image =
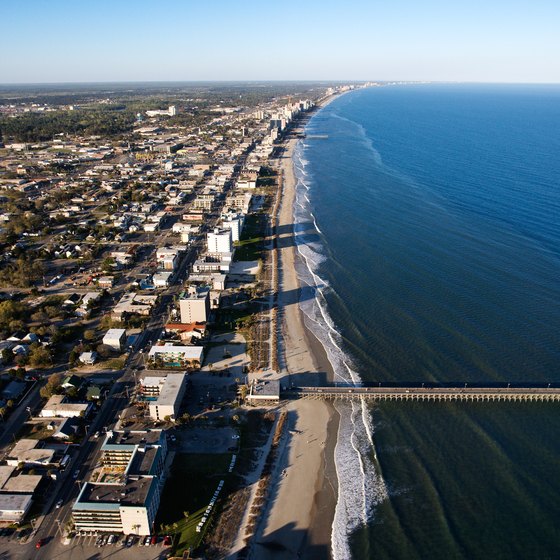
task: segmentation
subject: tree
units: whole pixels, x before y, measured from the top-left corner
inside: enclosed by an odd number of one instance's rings
[[[44,367],[52,365],[52,358],[50,350],[47,348],[38,344],[32,344],[30,348],[29,361],[30,364],[35,367]]]
[[[14,358],[13,352],[7,348],[6,348],[2,350],[2,362],[9,365],[13,360]]]
[[[61,385],[63,377],[61,373],[57,373],[50,376],[45,386],[41,388],[40,392],[41,398],[49,398],[55,394],[61,393]]]
[[[79,352],[77,351],[75,346],[70,352],[69,355],[69,365],[70,367],[74,367],[78,361],[79,356]]]

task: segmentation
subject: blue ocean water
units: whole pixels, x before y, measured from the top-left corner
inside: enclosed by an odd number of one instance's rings
[[[317,298],[300,302],[310,327],[324,343],[339,378],[378,381],[560,381],[560,86],[407,85],[364,89],[342,96],[316,114],[308,125],[307,134],[328,134],[328,139],[307,138],[299,145],[294,161],[299,180],[295,219],[302,281],[317,287]],[[367,408],[365,404],[342,405],[342,417],[335,459],[339,476],[339,503],[333,529],[334,558],[560,558],[560,543],[555,530],[560,517],[560,408],[553,404],[387,404]]]

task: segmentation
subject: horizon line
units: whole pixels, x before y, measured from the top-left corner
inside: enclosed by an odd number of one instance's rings
[[[369,82],[387,84],[391,83],[408,84],[477,84],[500,85],[560,85],[560,81],[498,81],[476,80],[438,80],[418,79],[414,80],[408,79],[358,79],[354,80],[332,79],[228,79],[221,80],[216,79],[199,79],[195,80],[112,80],[90,81],[28,82],[0,82],[0,87],[35,86],[80,85],[115,85],[138,84],[246,84],[269,83],[279,84],[284,83],[335,84],[363,84]]]

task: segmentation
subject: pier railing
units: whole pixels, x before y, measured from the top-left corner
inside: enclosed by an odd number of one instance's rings
[[[392,401],[412,400],[425,401],[560,401],[560,388],[543,387],[509,387],[505,388],[487,387],[367,387],[293,387],[281,393],[283,398],[323,399],[330,400],[343,399],[341,400],[362,399]]]

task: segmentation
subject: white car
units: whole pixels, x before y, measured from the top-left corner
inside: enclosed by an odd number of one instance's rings
[[[56,502],[56,507],[57,509],[61,507],[63,503],[63,501],[64,500],[60,499]]]

